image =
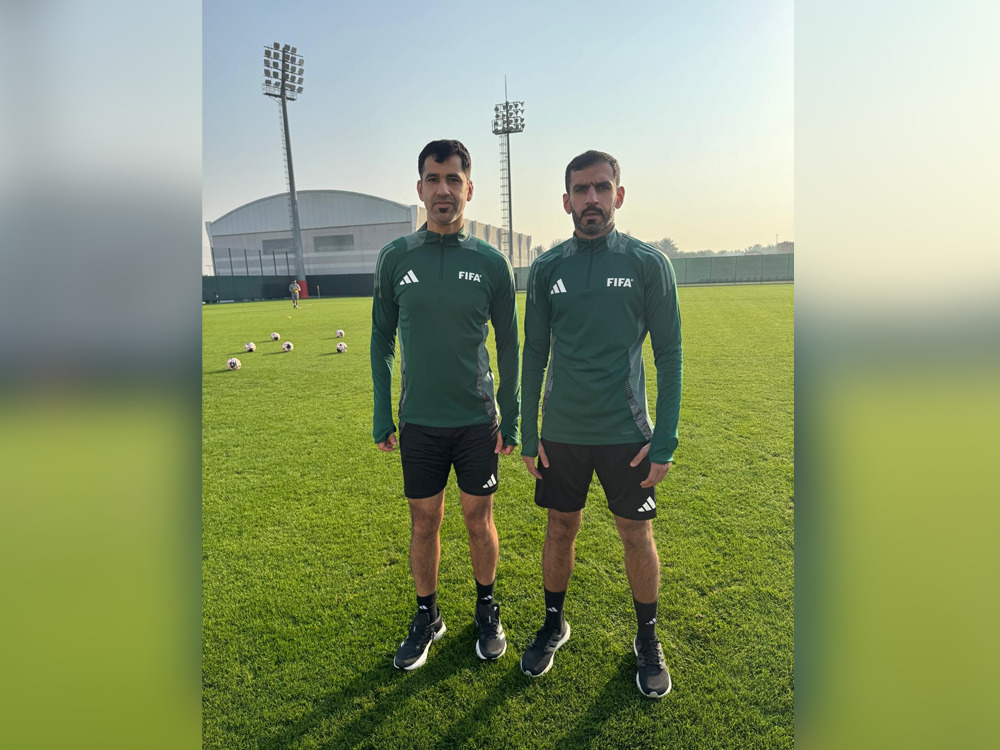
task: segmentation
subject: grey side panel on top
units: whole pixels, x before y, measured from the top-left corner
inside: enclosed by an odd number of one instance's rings
[[[488,333],[488,325],[483,325],[483,337],[478,347],[477,355],[477,377],[476,384],[477,392],[484,403],[488,415],[493,419],[497,420],[497,410],[495,400],[493,376],[490,367],[489,355],[486,346],[486,340]]]
[[[554,369],[553,365],[555,337],[550,334],[550,346],[548,366],[542,398],[541,411],[542,416],[544,416],[546,403],[551,393],[553,385],[553,377]]]
[[[635,424],[646,440],[650,440],[654,434],[648,420],[648,404],[645,387],[645,375],[642,354],[643,343],[646,335],[646,327],[644,319],[640,319],[638,323],[639,329],[636,340],[629,349],[629,373],[625,386],[627,399]]]
[[[401,387],[399,405],[399,413],[401,414],[405,401],[407,388],[406,383],[406,368],[405,355],[402,338],[397,329],[397,339],[399,343],[400,355]]]

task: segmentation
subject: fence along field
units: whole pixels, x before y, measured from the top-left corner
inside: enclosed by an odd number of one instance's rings
[[[674,692],[658,702],[643,698],[635,688],[634,617],[619,541],[598,485],[591,485],[565,610],[574,632],[548,675],[534,682],[519,672],[518,659],[543,619],[540,560],[545,516],[532,502],[532,481],[517,453],[501,459],[495,518],[501,544],[497,594],[510,646],[504,658],[483,664],[473,652],[472,604],[475,590],[454,479],[448,485],[438,599],[449,629],[420,670],[403,674],[390,661],[415,608],[407,558],[409,520],[397,454],[380,454],[371,441],[370,298],[307,299],[294,311],[290,300],[207,306],[203,309],[203,683],[204,748],[228,748],[791,748],[793,744],[793,448],[792,285],[680,288],[686,360],[677,463],[664,481],[654,527],[661,559],[659,632],[674,681]],[[649,342],[645,352],[651,406],[656,396]],[[244,363],[238,372],[224,369],[232,355]],[[338,340],[349,344],[346,354],[334,353]],[[292,353],[279,352],[285,340],[295,343]],[[257,343],[256,353],[244,352],[246,341]]]

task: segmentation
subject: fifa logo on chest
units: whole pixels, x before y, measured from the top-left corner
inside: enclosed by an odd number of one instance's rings
[[[633,279],[629,278],[608,278],[606,286],[609,287],[632,287]]]
[[[458,271],[458,278],[477,282],[481,282],[481,278],[480,274],[472,272],[466,271]]]

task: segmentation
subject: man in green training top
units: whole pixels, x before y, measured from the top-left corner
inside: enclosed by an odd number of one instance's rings
[[[536,478],[535,503],[548,511],[543,557],[546,621],[523,655],[520,668],[531,677],[539,677],[551,668],[556,650],[570,638],[570,627],[563,615],[564,599],[574,564],[574,545],[593,472],[597,472],[624,546],[625,564],[637,618],[637,634],[632,643],[638,665],[636,683],[643,695],[660,698],[671,690],[670,676],[655,629],[660,567],[650,520],[656,516],[656,486],[669,472],[677,442],[682,370],[681,328],[675,278],[670,261],[659,251],[615,230],[614,213],[625,201],[618,162],[608,153],[589,151],[571,160],[565,172],[564,209],[574,220],[574,236],[535,259],[530,271],[527,292],[522,380],[522,455],[529,472]],[[656,430],[648,413],[642,352],[646,333],[650,333],[657,375]],[[544,414],[540,440],[537,433],[540,397]],[[547,364],[548,369],[542,398],[542,376]]]
[[[430,645],[446,631],[436,600],[445,487],[451,468],[455,467],[477,589],[474,619],[478,632],[475,650],[480,659],[497,659],[507,650],[494,592],[499,543],[492,516],[492,498],[498,486],[498,453],[509,455],[518,441],[519,397],[518,329],[513,274],[508,258],[464,229],[464,208],[473,195],[470,154],[458,140],[431,141],[419,155],[417,193],[427,209],[427,221],[416,233],[397,239],[382,249],[376,263],[372,320],[371,361],[374,390],[373,438],[379,449],[390,452],[397,446],[390,394],[397,329],[400,346],[401,391],[399,405],[399,440],[405,493],[411,512],[410,564],[417,594],[417,611],[393,661],[397,668],[413,670],[425,663]],[[491,368],[485,344],[490,321],[495,331],[499,376],[499,425]]]

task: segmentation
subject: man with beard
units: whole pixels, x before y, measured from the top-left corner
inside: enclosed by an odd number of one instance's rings
[[[376,264],[370,353],[374,391],[373,439],[381,451],[394,451],[397,443],[391,409],[391,385],[397,329],[400,346],[399,442],[404,488],[411,514],[410,564],[416,590],[417,611],[393,661],[396,668],[412,670],[424,665],[431,642],[439,639],[446,630],[436,599],[444,493],[452,465],[456,472],[477,590],[474,620],[478,633],[475,651],[480,659],[498,659],[507,649],[494,592],[499,543],[492,513],[493,496],[498,486],[498,453],[509,455],[518,441],[519,395],[518,372],[518,331],[513,273],[508,258],[464,229],[464,208],[473,195],[470,154],[458,140],[442,140],[429,143],[418,156],[417,191],[427,210],[427,222],[413,234],[395,240],[381,250]],[[500,423],[494,398],[494,380],[485,343],[490,321],[494,327],[500,382],[498,393]]]
[[[521,658],[521,669],[531,677],[540,677],[552,667],[555,652],[570,638],[570,627],[562,612],[574,561],[575,541],[592,476],[596,470],[624,546],[626,569],[637,619],[637,634],[632,643],[638,665],[636,684],[645,696],[659,698],[671,691],[671,680],[655,628],[659,581],[659,561],[650,520],[656,516],[656,485],[668,474],[676,447],[682,376],[681,326],[674,272],[668,259],[657,250],[615,229],[614,212],[623,205],[625,193],[617,160],[606,152],[588,151],[573,159],[566,168],[563,207],[575,222],[574,236],[535,259],[530,271],[527,292],[522,379],[522,456],[529,472],[536,478],[535,503],[548,511],[543,557],[545,623]],[[657,375],[656,431],[648,413],[642,351],[647,332],[651,339]],[[538,434],[538,409],[546,364],[541,439]]]

